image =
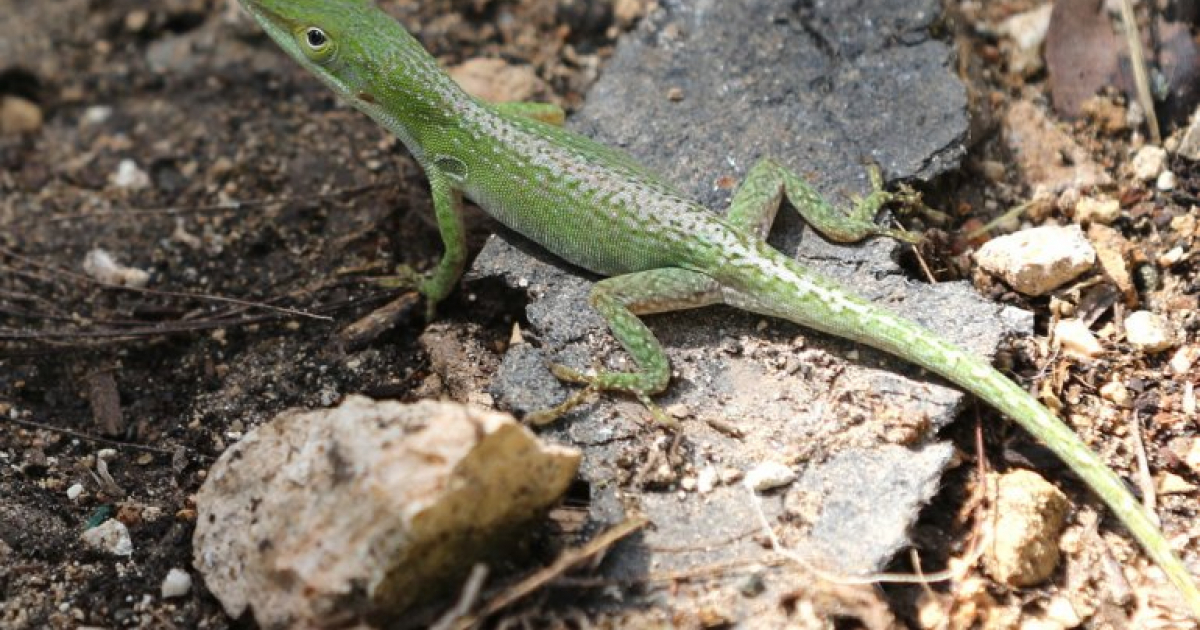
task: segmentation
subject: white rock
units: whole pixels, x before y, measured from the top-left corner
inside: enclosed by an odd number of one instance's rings
[[[789,484],[795,480],[796,474],[792,468],[781,463],[769,461],[758,464],[745,475],[744,483],[757,492],[762,492]]]
[[[1158,479],[1157,488],[1158,493],[1163,495],[1174,494],[1188,494],[1196,491],[1196,486],[1177,474],[1166,472],[1160,475]]]
[[[88,252],[82,266],[83,270],[87,275],[100,282],[106,284],[139,288],[145,287],[148,283],[151,274],[143,270],[119,264],[110,253],[105,250],[97,248]]]
[[[67,496],[70,500],[74,500],[78,498],[83,492],[84,488],[82,484],[76,483],[69,487],[66,492]]]
[[[1103,354],[1103,348],[1086,324],[1077,319],[1068,319],[1057,322],[1054,329],[1054,337],[1057,342],[1064,352],[1077,358],[1091,360]]]
[[[1157,177],[1155,186],[1159,190],[1164,192],[1174,190],[1177,184],[1177,179],[1175,174],[1169,170],[1165,170]]]
[[[989,573],[1000,582],[1019,587],[1036,585],[1052,575],[1060,558],[1058,539],[1065,524],[1068,502],[1064,494],[1037,474],[1026,470],[1016,470],[1001,476],[993,475],[988,479],[989,490],[995,494],[994,514],[985,520],[984,564]]]
[[[997,29],[998,33],[1011,39],[1014,45],[1009,58],[1009,68],[1012,72],[1027,76],[1039,70],[1043,66],[1041,48],[1048,31],[1053,3],[1047,3],[1031,10],[1013,15],[1001,22]]]
[[[125,525],[116,519],[110,519],[95,527],[84,531],[80,537],[84,543],[96,549],[118,556],[130,556],[133,551],[131,537]]]
[[[1155,179],[1166,169],[1167,159],[1167,152],[1161,147],[1150,145],[1145,145],[1135,155],[1131,163],[1134,176],[1141,181],[1150,181]]]
[[[1173,355],[1168,363],[1174,373],[1179,375],[1188,374],[1198,359],[1200,359],[1200,346],[1196,345],[1189,345],[1179,348]]]
[[[151,183],[149,175],[145,171],[141,170],[135,161],[130,159],[124,159],[118,165],[117,171],[111,175],[109,179],[111,184],[118,188],[133,190],[143,189],[149,187]]]
[[[553,504],[573,480],[581,455],[576,449],[544,444],[510,416],[451,403],[424,402],[411,405],[348,396],[338,407],[314,411],[288,411],[253,430],[218,458],[198,493],[193,564],[228,613],[237,618],[249,607],[260,627],[326,627],[348,609],[392,616],[441,592],[454,592],[484,552],[495,553]]]
[[[708,465],[699,471],[697,478],[697,491],[701,494],[706,494],[712,491],[719,481],[719,473],[712,465]]]
[[[189,593],[192,585],[192,579],[189,573],[182,569],[176,568],[172,568],[164,579],[161,586],[161,595],[163,599],[186,596]]]
[[[999,277],[1016,290],[1027,295],[1043,295],[1071,281],[1090,269],[1096,260],[1096,252],[1078,225],[1065,226],[1046,226],[1029,229],[996,238],[983,245],[974,256],[981,268]]]
[[[1100,388],[1100,393],[1103,398],[1113,403],[1119,407],[1128,408],[1132,406],[1132,398],[1127,387],[1118,380],[1114,380],[1107,383]]]
[[[1121,216],[1120,200],[1107,198],[1083,197],[1074,205],[1074,219],[1080,223],[1097,223],[1106,225],[1111,223]]]
[[[1155,313],[1147,311],[1136,311],[1128,316],[1124,323],[1127,341],[1134,346],[1146,352],[1156,352],[1168,349],[1175,343],[1173,333],[1166,319]]]

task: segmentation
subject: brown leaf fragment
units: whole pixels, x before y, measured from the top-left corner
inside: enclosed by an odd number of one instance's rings
[[[86,377],[88,396],[94,420],[101,434],[108,436],[119,436],[125,432],[126,424],[123,417],[117,385],[112,371],[107,369],[90,372]]]

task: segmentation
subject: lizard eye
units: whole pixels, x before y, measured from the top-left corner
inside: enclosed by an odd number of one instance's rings
[[[306,55],[313,61],[321,63],[327,62],[333,55],[336,49],[335,43],[325,31],[317,27],[307,27],[297,33],[297,37],[301,42],[301,47]]]
[[[306,44],[315,51],[317,51],[325,47],[328,43],[328,39],[325,33],[320,29],[315,27],[307,28],[304,33]]]

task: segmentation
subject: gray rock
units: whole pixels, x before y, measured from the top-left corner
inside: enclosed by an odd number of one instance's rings
[[[746,489],[727,485],[681,499],[672,470],[699,470],[709,465],[745,471],[767,458],[799,465],[797,485],[820,497],[804,546],[829,561],[823,568],[850,573],[878,570],[907,542],[907,529],[935,489],[953,449],[934,443],[933,431],[953,420],[964,396],[901,361],[857,345],[722,307],[650,317],[648,321],[671,356],[675,376],[660,405],[681,404],[693,412],[684,421],[680,446],[658,432],[639,403],[622,395],[604,394],[545,431],[585,448],[582,476],[592,484],[593,520],[610,520],[632,504],[656,524],[640,541],[615,548],[605,565],[612,577],[695,568],[735,561],[764,561],[764,549],[747,538],[757,527]],[[967,127],[965,93],[952,71],[950,49],[926,35],[939,4],[885,0],[860,3],[852,12],[833,2],[812,7],[780,0],[699,1],[667,1],[623,41],[571,128],[623,148],[711,207],[723,211],[733,191],[726,181],[739,181],[758,158],[773,156],[804,175],[835,201],[869,190],[862,160],[874,159],[891,178],[930,178],[957,165]],[[585,300],[593,278],[563,263],[514,234],[491,239],[471,270],[471,278],[497,277],[529,294],[527,344],[513,347],[492,386],[499,403],[523,412],[559,402],[561,387],[544,367],[547,358],[586,370],[597,360],[610,368],[629,369],[628,359]],[[1031,320],[984,301],[963,283],[928,285],[907,279],[896,261],[899,245],[884,238],[849,247],[827,244],[785,208],[770,241],[871,298],[989,357],[1004,336],[1031,328]],[[767,500],[767,514],[779,513],[778,502]]]

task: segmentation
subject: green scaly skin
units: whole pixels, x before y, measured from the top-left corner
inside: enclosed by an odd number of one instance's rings
[[[753,167],[723,219],[707,211],[623,153],[537,119],[555,118],[557,110],[536,104],[487,104],[464,93],[404,28],[367,0],[240,0],[275,42],[340,95],[399,137],[427,172],[446,253],[433,271],[415,281],[431,309],[451,292],[462,273],[466,252],[460,211],[464,195],[498,219],[566,260],[609,278],[596,284],[589,299],[638,366],[636,371],[585,375],[562,366],[552,367],[558,377],[587,387],[555,409],[531,414],[528,420],[541,423],[556,418],[595,390],[615,390],[638,396],[659,419],[666,420],[649,399],[668,385],[670,370],[665,352],[638,315],[721,303],[780,318],[886,351],[945,377],[1007,415],[1057,453],[1111,509],[1170,578],[1196,617],[1200,619],[1200,590],[1146,511],[1126,489],[1121,479],[1050,411],[988,364],[912,322],[857,297],[763,243],[783,196],[828,238],[850,242],[880,233],[909,240],[909,234],[878,228],[872,218],[891,195],[878,189],[847,213],[833,208],[799,177],[769,160]]]

